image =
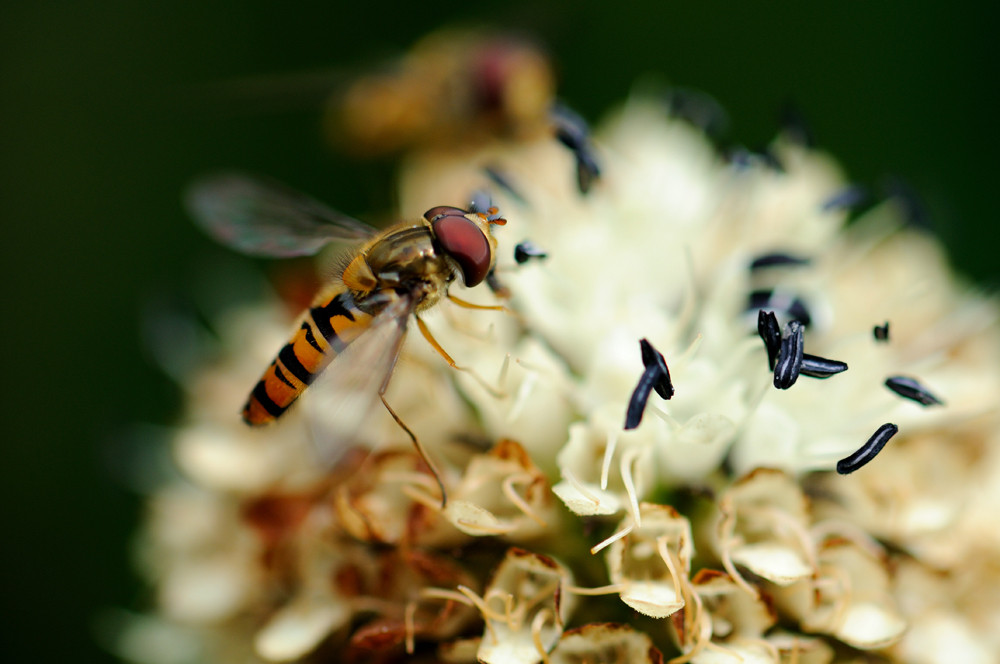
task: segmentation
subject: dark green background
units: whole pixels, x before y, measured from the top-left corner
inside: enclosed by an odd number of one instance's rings
[[[169,423],[178,406],[178,391],[149,360],[140,343],[139,322],[143,302],[164,291],[190,298],[197,264],[222,254],[192,229],[180,212],[178,192],[187,180],[206,169],[228,166],[270,173],[356,214],[387,207],[389,169],[384,165],[350,165],[320,144],[317,111],[309,107],[266,113],[204,103],[190,90],[198,82],[360,65],[402,50],[423,33],[448,22],[473,21],[526,28],[545,39],[560,65],[562,97],[592,120],[624,95],[638,75],[657,71],[671,82],[710,91],[732,113],[732,137],[753,147],[772,136],[779,106],[793,99],[809,120],[820,144],[840,157],[853,178],[871,183],[887,173],[901,174],[926,200],[932,222],[964,272],[993,285],[1000,276],[996,254],[997,68],[995,20],[959,3],[697,3],[667,8],[667,3],[581,2],[530,6],[535,3],[305,3],[296,8],[265,2],[104,2],[7,2],[0,18],[0,197],[4,234],[4,405],[13,429],[3,436],[0,655],[5,661],[110,661],[90,636],[94,612],[112,606],[141,607],[147,596],[130,575],[126,543],[140,512],[139,501],[113,478],[118,441],[132,422]]]

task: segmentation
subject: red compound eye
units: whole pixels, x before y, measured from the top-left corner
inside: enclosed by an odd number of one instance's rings
[[[424,217],[427,221],[432,222],[439,217],[447,215],[452,216],[464,216],[468,211],[456,207],[446,206],[436,206],[424,213]]]
[[[457,262],[463,274],[464,283],[468,287],[475,286],[484,280],[488,273],[491,265],[491,249],[488,239],[476,224],[463,216],[464,212],[456,208],[439,207],[431,210],[425,216],[432,220],[432,230],[443,250]],[[432,217],[430,213],[439,210],[452,210],[462,214],[455,214],[448,212]]]

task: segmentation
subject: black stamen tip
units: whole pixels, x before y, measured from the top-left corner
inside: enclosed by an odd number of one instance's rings
[[[803,300],[797,297],[796,297],[788,308],[788,314],[795,320],[806,326],[810,325],[812,321],[811,317],[811,313]]]
[[[810,377],[824,379],[847,370],[849,366],[844,362],[820,357],[804,353],[800,373]]]
[[[550,117],[555,129],[556,138],[568,148],[575,151],[584,146],[588,139],[589,128],[585,120],[578,114],[562,104],[555,104],[551,110]]]
[[[812,322],[811,313],[807,305],[802,299],[787,292],[764,289],[750,291],[748,297],[746,311],[765,309],[781,312],[807,326]]]
[[[843,210],[852,208],[866,201],[868,197],[868,193],[866,189],[859,185],[851,185],[833,194],[821,204],[821,211]]]
[[[484,174],[498,187],[506,192],[519,203],[525,204],[526,200],[512,183],[509,177],[495,166],[485,166],[483,169]],[[479,211],[485,212],[484,209]]]
[[[575,151],[578,185],[580,192],[585,194],[589,192],[595,180],[599,179],[600,173],[600,168],[595,157],[589,147],[585,146]]]
[[[681,88],[674,88],[666,93],[666,99],[669,115],[685,121],[699,128],[711,138],[718,139],[727,132],[729,125],[729,118],[719,102],[707,94],[693,90]]]
[[[486,282],[491,291],[500,297],[508,300],[511,296],[510,290],[506,287],[496,275],[495,269],[491,269],[486,278]]]
[[[781,340],[780,328],[776,316],[772,311],[767,311],[762,309],[758,311],[758,333],[764,343],[768,356],[769,370],[773,371],[780,348]]]
[[[771,146],[767,146],[756,151],[757,155],[761,162],[763,164],[771,170],[778,173],[784,173],[786,170],[784,164]]]
[[[647,369],[641,376],[629,402],[624,426],[624,430],[631,430],[637,428],[641,422],[646,404],[655,381],[654,370]]]
[[[798,256],[779,252],[774,252],[761,255],[753,259],[749,267],[750,271],[755,271],[765,268],[781,266],[802,266],[807,265],[812,261],[807,257]]]
[[[838,473],[844,475],[849,474],[859,469],[871,461],[882,449],[885,445],[898,431],[898,427],[890,422],[881,426],[866,442],[860,449],[837,463],[836,468]]]
[[[546,252],[530,241],[526,240],[515,246],[514,253],[514,259],[519,264],[523,264],[533,258],[541,260],[549,257]]]
[[[943,405],[943,401],[930,392],[915,379],[903,376],[891,376],[885,380],[885,386],[901,397],[914,401],[924,406],[939,405]]]
[[[777,389],[789,389],[796,381],[802,368],[804,342],[803,325],[797,321],[791,321],[786,328],[787,335],[782,339],[777,360],[774,368],[773,383]]]
[[[913,187],[900,176],[890,176],[884,183],[883,187],[885,194],[899,206],[907,222],[911,227],[930,231],[934,230],[929,209]]]
[[[889,341],[889,322],[887,321],[882,325],[873,327],[873,336],[876,341],[885,342]]]
[[[811,148],[815,146],[815,140],[813,132],[808,123],[804,114],[798,106],[790,101],[786,101],[782,106],[779,113],[779,121],[783,134],[793,141],[802,146]]]
[[[640,346],[643,363],[645,368],[631,397],[628,405],[624,427],[625,430],[632,430],[639,426],[651,391],[655,390],[663,399],[670,399],[674,393],[674,389],[670,380],[669,371],[662,355],[645,339],[640,339]]]
[[[554,127],[555,137],[574,154],[577,173],[578,188],[582,194],[588,193],[593,183],[600,175],[601,170],[589,139],[589,128],[585,120],[579,115],[562,104],[555,104],[550,113],[551,121]]]
[[[662,354],[658,351],[644,338],[640,340],[640,346],[643,363],[647,370],[654,372],[654,382],[653,387],[663,399],[668,400],[673,396],[674,390],[671,381],[668,367]]]

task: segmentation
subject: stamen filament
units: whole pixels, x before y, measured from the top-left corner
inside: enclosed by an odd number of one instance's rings
[[[501,487],[504,494],[519,510],[542,527],[547,527],[547,524],[514,489],[514,483],[530,485],[536,480],[532,475],[525,473],[508,476],[503,482]]]
[[[635,524],[633,523],[605,539],[600,543],[592,547],[590,551],[592,555],[596,555],[600,551],[616,541],[630,534],[635,528]]]
[[[563,468],[561,471],[563,478],[567,480],[583,497],[592,502],[596,506],[600,505],[600,499],[593,495],[579,479],[567,468]]]
[[[734,541],[736,516],[729,501],[724,501],[720,506],[723,516],[719,526],[719,538],[721,550],[721,560],[724,568],[738,586],[749,594],[755,599],[759,598],[758,591],[748,583],[744,577],[737,570],[731,556],[731,551]]]
[[[508,422],[516,420],[527,404],[530,396],[537,385],[538,381],[538,373],[529,371],[519,387],[513,403],[510,408],[506,416]]]
[[[664,535],[657,538],[656,542],[657,550],[666,565],[671,576],[671,580],[673,585],[676,599],[683,601],[678,571],[673,561],[673,557],[667,546],[667,536]]]
[[[600,484],[602,490],[607,490],[609,470],[611,463],[618,441],[617,431],[608,433],[603,459]]]
[[[641,517],[639,509],[637,495],[632,476],[632,462],[638,458],[640,454],[638,449],[633,448],[623,454],[620,463],[620,471],[626,492],[628,497],[632,515],[636,527],[641,527]]]
[[[416,608],[416,603],[411,600],[406,606],[404,613],[405,637],[405,647],[406,653],[412,655],[415,649],[415,633],[414,616]]]
[[[566,592],[578,595],[587,596],[597,596],[609,594],[620,594],[625,587],[623,584],[612,584],[591,588],[567,585],[562,587]]]
[[[551,610],[544,608],[537,613],[532,621],[531,630],[534,644],[538,652],[542,659],[543,664],[550,664],[550,660],[547,652],[541,640],[541,631],[547,619],[551,617]]]

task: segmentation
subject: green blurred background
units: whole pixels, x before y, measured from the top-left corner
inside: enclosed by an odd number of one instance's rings
[[[773,136],[779,107],[791,99],[808,119],[820,146],[838,155],[853,180],[877,183],[886,173],[900,174],[925,199],[930,221],[964,273],[985,284],[998,284],[996,197],[997,141],[996,23],[974,8],[953,3],[689,3],[678,8],[662,2],[482,3],[363,3],[177,2],[104,2],[7,2],[0,21],[0,156],[5,275],[4,346],[9,352],[3,397],[15,429],[4,436],[1,482],[4,523],[0,631],[0,658],[10,662],[113,661],[92,638],[95,614],[110,607],[142,608],[149,596],[131,574],[126,544],[141,514],[141,502],[118,478],[127,446],[119,445],[133,423],[168,424],[178,411],[178,390],[152,363],[140,340],[140,314],[145,302],[166,293],[190,299],[198,266],[224,254],[192,229],[180,210],[179,191],[189,179],[205,170],[228,166],[271,174],[357,215],[387,207],[391,172],[386,164],[350,164],[324,147],[318,135],[319,107],[231,107],[205,102],[191,90],[200,83],[269,74],[292,74],[333,68],[348,72],[402,51],[421,35],[441,25],[468,22],[522,28],[547,42],[559,66],[561,97],[592,121],[623,96],[637,77],[655,71],[672,83],[709,91],[731,112],[730,138],[752,147]]]

